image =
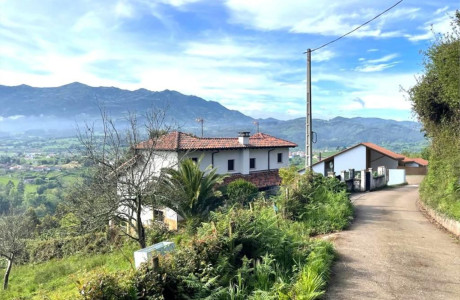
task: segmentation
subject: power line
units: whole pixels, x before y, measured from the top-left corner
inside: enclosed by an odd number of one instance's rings
[[[339,37],[312,50],[310,51],[313,52],[322,48],[337,41],[350,34],[356,31],[362,27],[368,24],[381,16],[395,7],[400,4],[404,0],[401,0],[399,1],[384,11],[377,15],[373,18],[364,23],[350,31],[343,35]],[[304,52],[304,54],[306,53],[308,52]]]

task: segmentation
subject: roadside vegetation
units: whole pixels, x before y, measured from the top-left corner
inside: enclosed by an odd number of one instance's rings
[[[195,198],[183,194],[183,203],[194,203],[189,217],[177,232],[170,232],[158,224],[145,230],[147,243],[151,244],[165,240],[175,241],[176,250],[160,258],[158,266],[145,265],[137,271],[133,269],[132,252],[140,247],[138,243],[122,234],[117,226],[109,228],[105,226],[91,233],[83,233],[79,219],[70,213],[55,217],[55,227],[45,230],[37,231],[44,219],[35,220],[35,235],[25,240],[25,246],[12,269],[8,289],[0,293],[0,298],[35,299],[132,299],[316,299],[324,293],[334,255],[333,248],[330,243],[311,237],[317,234],[340,230],[347,226],[352,216],[352,208],[343,185],[335,179],[309,175],[299,175],[294,167],[281,171],[283,183],[279,192],[272,196],[257,192],[250,183],[240,180],[228,186],[222,186],[208,194],[220,204],[219,208],[202,204],[209,201],[209,197]],[[178,180],[164,184],[176,187],[182,183],[184,192],[196,187],[196,180]],[[203,175],[213,181],[212,170]],[[190,161],[186,160],[182,164],[191,168]],[[193,224],[195,230],[190,230],[189,223]],[[165,195],[171,195],[168,187]]]
[[[154,147],[158,138],[167,131],[164,112],[154,111],[142,117],[147,123],[141,128],[136,114],[128,117],[129,128],[118,131],[113,120],[102,111],[103,132],[98,134],[92,126],[83,127],[78,136],[81,154],[76,157],[54,154],[4,154],[4,174],[8,180],[0,180],[0,253],[0,269],[3,273],[1,299],[270,299],[316,299],[324,293],[334,256],[333,245],[315,236],[344,229],[351,220],[353,212],[345,186],[336,179],[308,173],[300,175],[295,166],[280,170],[282,185],[278,191],[261,192],[251,183],[241,179],[224,185],[224,177],[211,168],[200,169],[201,161],[183,160],[174,166],[157,171],[151,167],[166,160]],[[175,250],[135,271],[132,251],[166,240],[175,242]],[[177,231],[168,231],[163,223],[154,222],[148,226],[143,221],[149,209],[166,207],[172,208],[184,218]],[[61,167],[38,172],[32,167],[52,165]],[[73,162],[79,166],[69,171],[61,166]],[[150,140],[144,143],[147,134]],[[64,174],[71,176],[64,180]]]
[[[425,71],[413,88],[409,90],[409,95],[413,105],[413,109],[417,114],[424,127],[424,131],[431,141],[428,173],[421,185],[420,189],[421,199],[432,208],[460,221],[460,106],[460,92],[459,85],[460,71],[459,67],[460,63],[459,51],[460,47],[460,11],[457,11],[452,20],[452,33],[438,34],[434,43],[424,54],[425,62]]]

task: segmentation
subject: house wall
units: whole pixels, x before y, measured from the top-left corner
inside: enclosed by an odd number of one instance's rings
[[[375,170],[380,166],[384,166],[388,169],[397,169],[398,165],[398,160],[393,159],[387,156],[373,150],[370,151],[371,157],[371,165],[370,167]]]
[[[191,158],[195,158],[199,159],[202,158],[201,165],[200,163],[200,168],[203,172],[208,166],[212,165],[212,152],[214,151],[191,151],[187,152],[182,150],[179,154],[179,159],[183,159],[185,155],[186,157]]]
[[[151,180],[152,177],[159,176],[161,169],[177,166],[178,162],[178,155],[176,152],[162,151],[154,151],[150,156],[146,150],[145,152],[141,153],[143,156],[142,160],[131,167],[127,168],[125,176],[120,176],[117,185],[117,194],[123,197],[128,198],[133,197],[132,192],[128,190],[134,186],[131,184],[124,184],[124,182],[133,182],[141,187],[148,184]]]
[[[267,148],[263,149],[249,149],[224,150],[214,151],[200,151],[180,152],[179,157],[199,158],[203,156],[201,165],[200,166],[202,170],[203,170],[212,163],[212,153],[215,152],[214,155],[214,166],[217,170],[217,174],[238,174],[236,173],[247,174],[255,172],[268,170],[268,155],[270,149]],[[289,165],[289,148],[276,148],[270,152],[270,170],[286,167]],[[234,159],[234,171],[228,171],[228,159]],[[256,158],[256,164],[255,168],[249,169],[249,158]],[[278,153],[282,153],[283,159],[281,163],[276,162]]]
[[[325,167],[324,162],[321,162],[317,164],[312,167],[313,172],[315,173],[319,173],[325,175],[324,173],[325,171]]]
[[[334,170],[338,175],[343,170],[347,170],[351,169],[360,170],[366,169],[366,147],[360,144],[359,146],[344,152],[334,157]],[[327,175],[326,173],[322,175]]]
[[[270,154],[270,170],[277,169],[279,169],[283,167],[287,167],[289,164],[289,149],[287,148],[275,148],[277,149],[271,151]],[[282,153],[283,159],[284,160],[280,163],[277,162],[277,157],[278,153]],[[268,149],[266,149],[267,151],[268,154]]]

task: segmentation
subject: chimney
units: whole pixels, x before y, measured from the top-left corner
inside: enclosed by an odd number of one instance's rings
[[[238,139],[239,143],[243,145],[249,145],[249,140],[250,132],[239,132]]]

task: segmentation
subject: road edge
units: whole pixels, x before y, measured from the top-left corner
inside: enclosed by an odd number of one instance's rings
[[[417,205],[419,209],[430,221],[435,222],[438,226],[442,228],[451,234],[456,238],[460,240],[460,222],[452,219],[436,211],[429,207],[418,198],[417,201]]]

